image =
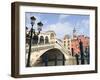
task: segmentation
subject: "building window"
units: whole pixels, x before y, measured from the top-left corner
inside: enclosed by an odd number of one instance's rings
[[[50,39],[54,39],[54,34],[52,33],[51,32]]]
[[[70,42],[68,39],[68,44]]]
[[[69,46],[70,46],[69,42],[68,45]]]
[[[70,47],[67,48],[70,49]]]
[[[64,44],[64,47],[66,47],[66,44]]]
[[[66,41],[63,42],[66,43]]]

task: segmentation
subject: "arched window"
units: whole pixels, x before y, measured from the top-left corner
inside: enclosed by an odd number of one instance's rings
[[[51,32],[50,39],[54,39],[54,34],[52,33]]]
[[[45,44],[49,43],[49,40],[47,36],[45,38]]]
[[[40,44],[44,44],[44,37],[42,36],[40,36]]]

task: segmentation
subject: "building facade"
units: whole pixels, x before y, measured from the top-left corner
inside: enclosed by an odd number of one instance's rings
[[[67,53],[74,57],[76,58],[77,65],[82,64],[89,64],[90,62],[90,58],[89,45],[90,47],[89,40],[90,40],[89,37],[88,37],[84,35],[77,35],[75,27],[73,30],[73,34],[71,38],[70,35],[65,35],[63,40],[63,44],[67,51],[69,52]]]
[[[68,53],[69,54],[71,55],[71,39],[69,35],[65,35],[63,41],[63,46],[64,46]]]

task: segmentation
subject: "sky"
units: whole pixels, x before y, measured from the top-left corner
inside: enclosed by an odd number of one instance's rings
[[[56,34],[56,38],[61,39],[63,39],[65,35],[69,35],[72,36],[74,27],[76,30],[77,35],[84,35],[89,37],[90,30],[89,32],[90,25],[90,21],[89,23],[90,19],[90,16],[88,15],[71,14],[62,14],[56,13],[58,14],[54,13],[38,13],[30,12],[26,12],[25,15],[25,26],[27,26],[30,30],[31,26],[30,22],[30,17],[34,16],[36,19],[35,23],[33,27],[37,32],[37,23],[41,21],[43,24],[42,31],[40,32],[45,32],[51,30],[53,30]]]

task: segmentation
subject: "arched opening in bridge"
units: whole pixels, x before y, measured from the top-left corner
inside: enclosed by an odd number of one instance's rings
[[[47,36],[45,38],[45,44],[49,43],[49,40]]]
[[[51,32],[50,39],[54,39],[54,33],[52,33]]]
[[[32,41],[33,45],[36,45],[38,42],[38,35],[34,34]]]
[[[36,61],[34,66],[58,66],[65,65],[65,58],[62,52],[58,49],[54,48],[54,49],[49,50],[45,52],[41,57],[40,55],[40,58]]]
[[[38,44],[44,44],[44,37],[42,36],[40,36],[40,43]]]
[[[56,34],[52,33],[50,35],[50,39],[51,41],[49,42],[54,43],[55,41],[54,42],[55,35]]]

